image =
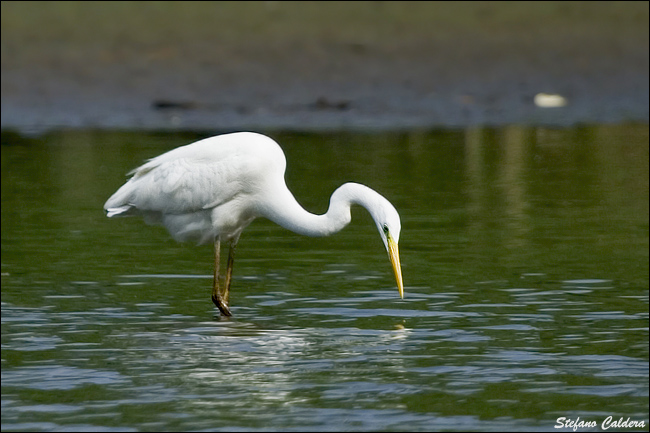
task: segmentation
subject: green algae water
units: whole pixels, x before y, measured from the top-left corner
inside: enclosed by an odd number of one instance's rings
[[[348,133],[312,134],[265,132],[281,144],[287,157],[287,184],[303,207],[315,213],[325,213],[333,189],[348,181],[363,182],[387,197],[402,214],[400,246],[406,298],[400,300],[385,249],[368,214],[354,207],[352,224],[329,238],[305,238],[264,220],[255,220],[243,234],[238,247],[231,297],[232,320],[221,320],[211,301],[212,247],[175,243],[163,228],[145,225],[141,219],[107,219],[102,204],[126,180],[125,174],[146,159],[212,134],[75,131],[28,137],[2,132],[2,431],[384,430],[425,431],[545,430],[573,431],[570,422],[637,422],[648,431],[648,125],[613,125],[562,129],[519,127],[362,134]]]

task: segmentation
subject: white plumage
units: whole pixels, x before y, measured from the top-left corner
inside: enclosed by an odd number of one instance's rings
[[[212,299],[224,315],[229,315],[228,298],[235,247],[242,231],[257,217],[265,217],[292,231],[309,236],[325,236],[340,230],[350,222],[350,205],[358,204],[366,208],[374,220],[391,259],[400,295],[404,296],[397,244],[401,228],[399,215],[390,202],[373,190],[361,184],[347,183],[338,188],[331,196],[328,212],[323,215],[313,215],[301,207],[287,188],[284,178],[286,159],[280,146],[270,138],[257,133],[241,132],[208,138],[177,148],[152,159],[131,172],[132,176],[104,205],[108,217],[142,215],[147,223],[164,225],[176,241],[193,241],[200,244],[215,242],[215,276],[213,284]],[[219,258],[221,241],[226,241],[231,245],[224,291],[219,288]]]

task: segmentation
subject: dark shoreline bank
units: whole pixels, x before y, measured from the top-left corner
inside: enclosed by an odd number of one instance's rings
[[[552,2],[512,4],[495,2],[449,4],[432,2],[297,3],[272,2],[214,3],[162,3],[156,7],[134,1],[115,7],[107,3],[76,3],[2,2],[2,129],[37,132],[63,128],[155,130],[236,130],[240,129],[326,131],[360,130],[369,131],[496,126],[512,124],[559,126],[607,123],[649,123],[648,2]],[[567,99],[566,107],[543,108],[533,104],[536,93],[558,93]]]

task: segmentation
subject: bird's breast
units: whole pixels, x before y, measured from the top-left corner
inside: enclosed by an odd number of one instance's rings
[[[239,236],[244,229],[257,217],[254,205],[246,195],[238,195],[230,200],[212,208],[210,212],[212,231],[214,234],[220,236],[222,240],[228,240]]]

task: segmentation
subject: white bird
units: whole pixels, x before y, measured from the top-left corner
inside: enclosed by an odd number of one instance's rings
[[[391,203],[377,192],[362,184],[346,183],[335,190],[331,197],[328,212],[322,215],[315,215],[302,208],[286,185],[284,177],[286,166],[285,156],[279,145],[269,137],[252,132],[239,132],[211,137],[172,150],[150,160],[130,173],[132,177],[108,199],[104,206],[108,217],[142,215],[146,223],[164,225],[176,241],[194,241],[199,244],[214,243],[215,259],[212,299],[223,315],[230,316],[229,293],[236,245],[243,230],[257,217],[264,217],[291,231],[308,236],[326,236],[339,231],[351,221],[350,206],[357,203],[367,209],[376,224],[391,261],[399,293],[403,299],[403,286],[398,247],[401,225],[399,214]],[[230,244],[224,288],[220,288],[219,275],[220,245],[222,241]]]

